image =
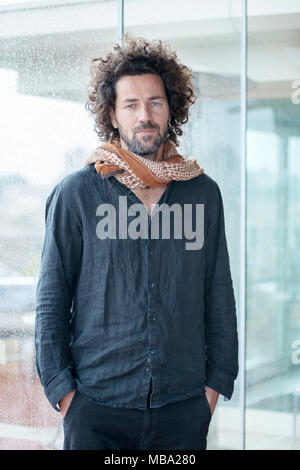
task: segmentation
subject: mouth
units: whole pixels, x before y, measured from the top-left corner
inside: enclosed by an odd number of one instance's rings
[[[138,133],[147,133],[145,134],[150,133],[157,132],[157,129],[142,129],[138,131],[135,132]]]

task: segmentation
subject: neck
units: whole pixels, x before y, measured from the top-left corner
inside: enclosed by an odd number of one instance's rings
[[[163,152],[158,152],[155,154],[142,155],[142,157],[148,159],[148,160],[157,161],[162,161],[164,160],[163,156]]]

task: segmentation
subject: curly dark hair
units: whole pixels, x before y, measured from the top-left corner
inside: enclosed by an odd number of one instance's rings
[[[164,85],[169,107],[171,119],[168,129],[168,139],[178,146],[177,136],[182,136],[181,125],[188,121],[190,105],[196,101],[192,83],[193,76],[191,70],[186,66],[178,62],[177,53],[160,40],[148,41],[142,38],[133,39],[126,33],[123,37],[123,45],[115,44],[112,51],[102,57],[92,59],[90,72],[91,78],[88,90],[88,99],[86,103],[86,108],[95,118],[95,129],[100,139],[105,141],[119,137],[118,129],[113,128],[110,117],[110,110],[115,108],[116,93],[115,89],[117,81],[124,75],[139,75],[151,73],[159,75]]]

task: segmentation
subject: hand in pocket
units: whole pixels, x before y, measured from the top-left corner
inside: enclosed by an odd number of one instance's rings
[[[75,392],[75,389],[64,396],[59,402],[59,407],[63,418],[65,417],[72,400],[74,396]]]

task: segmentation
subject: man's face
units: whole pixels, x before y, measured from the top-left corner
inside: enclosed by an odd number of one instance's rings
[[[118,129],[121,141],[121,147],[146,158],[153,159],[162,159],[162,154],[163,144],[166,139],[169,120],[169,107],[163,83],[160,77],[154,74],[144,74],[142,75],[124,76],[119,79],[116,84],[116,94],[115,111],[111,110],[111,120],[114,127]]]

